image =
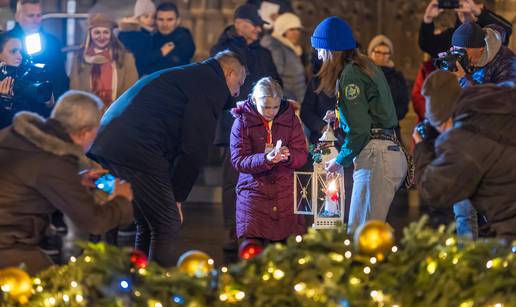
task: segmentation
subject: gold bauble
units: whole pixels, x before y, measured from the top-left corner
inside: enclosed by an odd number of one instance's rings
[[[177,266],[181,272],[184,272],[191,276],[200,278],[205,277],[213,270],[214,266],[214,262],[209,255],[201,251],[197,250],[186,251],[178,260]]]
[[[354,241],[355,247],[360,253],[374,256],[379,260],[383,260],[386,254],[390,252],[395,242],[394,232],[391,226],[383,221],[375,220],[370,220],[358,227],[354,235]]]
[[[8,267],[0,270],[0,286],[2,291],[8,293],[10,297],[22,304],[28,303],[28,299],[32,294],[32,281],[29,275],[24,271],[16,267]]]

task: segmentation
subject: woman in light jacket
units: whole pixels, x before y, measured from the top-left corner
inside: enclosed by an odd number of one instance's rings
[[[116,25],[114,21],[110,20],[107,16],[98,13],[89,16],[88,25],[88,31],[85,42],[83,47],[73,59],[70,77],[70,88],[91,92],[101,98],[105,105],[106,110],[112,102],[120,96],[137,81],[138,76],[133,55],[125,50],[123,46],[113,32]]]

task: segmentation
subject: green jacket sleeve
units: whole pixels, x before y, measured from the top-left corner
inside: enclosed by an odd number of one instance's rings
[[[345,70],[339,83],[338,94],[339,96],[338,109],[340,116],[340,125],[346,134],[346,138],[336,159],[337,163],[345,167],[352,165],[354,159],[360,152],[369,140],[372,120],[369,114],[369,102],[366,90],[369,85],[363,75],[359,68],[354,66]]]

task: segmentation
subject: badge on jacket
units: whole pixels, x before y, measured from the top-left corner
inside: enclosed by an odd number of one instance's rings
[[[348,100],[353,100],[357,98],[359,96],[360,92],[360,87],[355,84],[349,84],[345,86],[344,92],[345,98]]]

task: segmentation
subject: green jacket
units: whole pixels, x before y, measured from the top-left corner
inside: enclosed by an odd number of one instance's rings
[[[398,125],[395,108],[388,84],[382,71],[376,65],[370,64],[374,74],[372,78],[362,71],[359,66],[354,63],[350,63],[344,69],[341,75],[338,88],[338,110],[340,117],[340,125],[346,134],[344,143],[336,159],[337,163],[346,167],[350,166],[355,158],[370,140],[370,129],[375,128],[392,129]]]

